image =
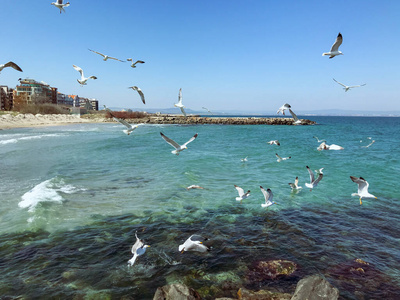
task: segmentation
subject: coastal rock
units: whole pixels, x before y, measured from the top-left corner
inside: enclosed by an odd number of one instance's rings
[[[158,288],[154,296],[153,300],[194,300],[201,299],[201,298],[198,292],[182,284],[177,283],[179,284],[172,284],[161,287]]]
[[[339,290],[331,285],[330,283],[318,275],[314,275],[305,278],[299,281],[296,288],[295,292],[291,300],[306,300],[310,299],[317,300],[335,300],[339,298]]]
[[[254,266],[248,272],[247,277],[250,282],[258,282],[266,280],[276,279],[280,277],[288,276],[292,274],[296,271],[297,267],[296,263],[286,260],[272,260],[270,261],[260,261],[254,264]]]
[[[271,292],[267,290],[262,290],[255,292],[242,288],[238,291],[237,295],[239,300],[290,300],[292,296],[291,294],[285,293],[277,293]]]

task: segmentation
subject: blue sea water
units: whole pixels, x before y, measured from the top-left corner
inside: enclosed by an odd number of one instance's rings
[[[5,297],[23,297],[27,299],[71,299],[75,297],[109,298],[116,299],[129,295],[135,299],[152,299],[157,287],[179,281],[199,290],[206,299],[232,295],[232,291],[239,287],[293,292],[298,281],[307,275],[320,274],[338,288],[342,299],[400,299],[400,196],[397,179],[400,173],[400,118],[370,117],[307,117],[319,124],[312,126],[224,125],[143,125],[127,137],[118,124],[80,124],[65,126],[13,129],[0,131],[0,296]],[[256,262],[283,259],[295,262],[299,268],[291,276],[273,280],[255,280],[249,275]],[[200,234],[210,239],[205,243],[213,249],[206,254],[178,252],[178,247],[192,234]],[[378,199],[364,199],[361,206],[358,197],[350,196],[358,190],[349,176],[363,177],[370,183],[369,191]],[[144,255],[140,256],[133,267],[127,267],[136,233],[151,246]],[[178,157],[170,153],[174,149],[160,137],[160,132],[182,144],[198,132],[198,137]],[[310,180],[306,166],[314,170],[324,168],[324,177],[312,192],[303,185]],[[259,186],[271,189],[278,204],[265,209],[260,206],[264,199]],[[318,143],[314,136],[345,148],[339,151],[317,151]],[[239,203],[234,184],[251,191],[251,196]],[[303,189],[297,193],[292,192],[288,184],[297,176]],[[201,185],[205,190],[185,190],[191,184]],[[291,159],[277,163],[275,153]],[[281,146],[266,144],[271,139],[279,139]],[[369,265],[356,263],[354,259],[361,259]],[[240,162],[243,157],[248,157],[247,163]],[[375,144],[365,148],[373,139]]]

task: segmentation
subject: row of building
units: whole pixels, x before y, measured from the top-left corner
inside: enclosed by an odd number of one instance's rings
[[[99,110],[98,100],[81,97],[77,95],[69,95],[60,93],[57,88],[51,86],[44,82],[38,82],[32,79],[19,79],[20,84],[14,89],[7,86],[0,85],[0,110],[11,110],[19,104],[37,104],[50,103],[62,106],[69,109],[80,108],[83,110]]]

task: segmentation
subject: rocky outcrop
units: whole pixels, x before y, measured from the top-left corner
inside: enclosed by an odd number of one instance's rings
[[[299,281],[296,288],[295,292],[291,300],[306,300],[310,299],[317,300],[334,300],[338,299],[339,295],[339,290],[331,285],[330,283],[318,275],[314,275],[305,278]]]
[[[176,283],[177,284],[172,284],[168,285],[158,288],[154,296],[153,300],[196,300],[201,299],[201,298],[198,292],[182,284]]]
[[[242,288],[238,291],[237,295],[239,300],[290,300],[292,296],[291,294],[285,293],[277,293],[271,292],[267,290],[261,290],[256,292]]]
[[[251,282],[259,282],[267,280],[273,280],[282,277],[288,276],[294,273],[297,269],[297,265],[293,262],[286,260],[273,260],[269,261],[259,261],[254,264],[252,268],[248,271],[247,275],[247,279]]]

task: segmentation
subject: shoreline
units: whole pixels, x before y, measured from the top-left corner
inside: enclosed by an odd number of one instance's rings
[[[151,114],[143,118],[131,119],[126,119],[129,123],[162,124],[177,124],[196,125],[205,124],[228,125],[293,125],[293,118],[278,117],[274,118],[254,117],[210,117],[190,116],[186,117],[179,115],[173,115],[165,114],[159,115]],[[0,115],[0,130],[20,128],[38,127],[45,126],[58,126],[85,123],[117,123],[113,119],[107,118],[103,115],[86,115],[82,117],[77,115],[57,114],[49,114],[45,115],[37,114],[19,114],[15,115],[9,113]],[[316,122],[302,118],[302,125],[314,125]]]

